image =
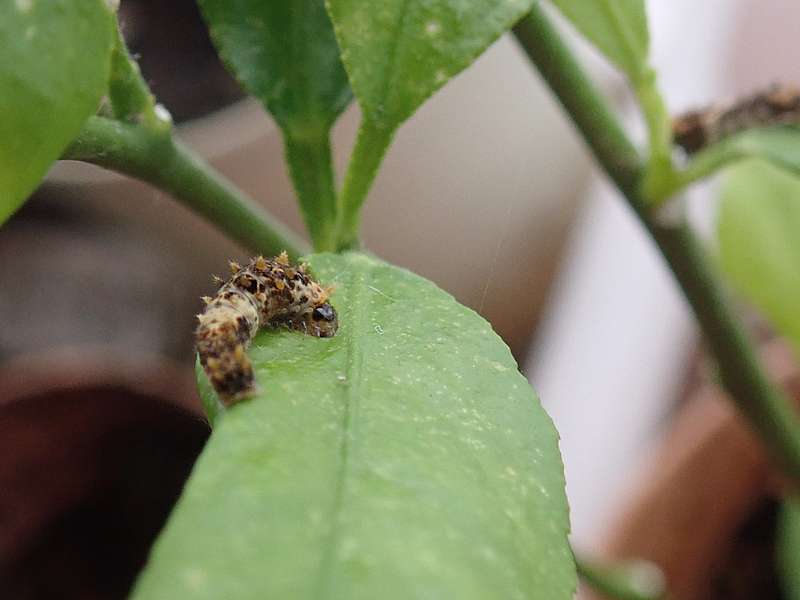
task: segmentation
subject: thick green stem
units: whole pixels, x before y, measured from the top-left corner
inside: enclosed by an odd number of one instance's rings
[[[516,27],[515,32],[523,48],[566,109],[607,174],[616,184],[649,231],[672,270],[691,306],[718,362],[722,383],[739,409],[759,433],[765,444],[793,477],[800,479],[800,422],[793,413],[787,396],[768,380],[726,297],[723,286],[698,241],[683,221],[674,224],[660,223],[640,193],[639,181],[643,170],[634,149],[604,101],[540,7],[535,4],[532,12]]]
[[[356,249],[360,244],[359,236],[361,209],[393,136],[394,130],[380,126],[365,115],[362,120],[354,149],[351,155],[343,186],[338,199],[337,244],[337,250]]]
[[[568,48],[563,43],[538,4],[534,4],[534,10],[514,27],[514,32],[520,44],[534,63],[544,79],[555,93],[601,165],[625,195],[637,193],[642,158],[628,139],[611,110],[588,79]]]
[[[285,250],[295,257],[305,254],[305,246],[297,237],[196,156],[186,147],[167,134],[160,134],[140,125],[134,125],[100,117],[91,117],[78,137],[67,149],[61,158],[88,162],[141,179],[169,193],[188,207],[214,224],[235,240],[253,251],[273,255]]]
[[[337,203],[328,126],[312,130],[304,130],[296,132],[290,128],[284,129],[284,140],[286,159],[297,194],[304,219],[316,251],[333,251],[335,247]]]

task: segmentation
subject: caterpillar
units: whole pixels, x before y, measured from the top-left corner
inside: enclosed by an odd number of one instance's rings
[[[722,139],[749,128],[796,123],[800,122],[800,90],[790,86],[774,84],[767,89],[728,105],[718,105],[696,110],[689,111],[675,118],[672,123],[673,137],[676,144],[684,149],[688,154],[692,154]]]
[[[195,334],[196,347],[200,362],[219,397],[226,406],[254,395],[256,388],[252,364],[245,352],[255,334],[264,326],[285,327],[318,337],[332,337],[338,329],[338,318],[336,310],[328,301],[332,289],[323,287],[306,273],[306,265],[291,266],[286,252],[272,259],[257,256],[243,267],[235,262],[229,262],[232,275],[227,282],[215,277],[219,287],[215,297],[202,297],[205,304],[203,312],[197,316],[198,324]]]

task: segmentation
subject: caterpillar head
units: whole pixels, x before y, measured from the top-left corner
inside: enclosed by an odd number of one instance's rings
[[[338,329],[338,316],[336,310],[329,302],[326,301],[311,307],[302,314],[303,328],[310,334],[319,337],[331,337],[335,335]]]

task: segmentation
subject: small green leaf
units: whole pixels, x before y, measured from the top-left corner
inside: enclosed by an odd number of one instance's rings
[[[361,209],[384,155],[398,126],[415,112],[423,102],[475,59],[495,40],[530,10],[535,0],[385,0],[381,2],[365,2],[361,0],[326,0],[342,53],[342,58],[363,113],[362,123],[340,196],[337,248],[357,247]]]
[[[388,0],[378,3],[366,3],[360,0],[327,0],[328,10],[332,18],[350,80],[366,118],[382,129],[394,129],[405,120],[429,97],[447,81],[466,67],[495,40],[531,9],[534,0]]]
[[[796,349],[800,350],[800,313],[797,309],[800,299],[800,186],[800,180],[766,163],[758,161],[748,161],[730,169],[725,181],[718,223],[718,233],[722,268],[739,292],[759,308],[782,334],[788,337]]]
[[[101,98],[107,89],[111,52],[114,38],[113,29],[114,15],[104,0],[0,0],[0,143],[0,224],[4,222],[29,196],[64,149],[79,132],[86,119],[97,110]]]
[[[336,119],[351,101],[352,95],[331,24],[324,7],[324,0],[298,0],[274,2],[259,0],[199,0],[204,16],[209,25],[212,38],[228,66],[247,90],[261,100],[283,130],[287,161],[309,232],[317,249],[331,249],[336,205],[329,132]]]
[[[636,85],[646,76],[648,69],[649,37],[646,12],[644,0],[551,0],[558,8],[586,38],[590,40],[611,62],[624,71]]]
[[[221,412],[202,376],[199,384],[214,417],[214,431],[132,596],[138,600],[153,598],[218,599],[305,598],[356,599],[457,598],[461,600],[496,598],[569,599],[575,590],[575,568],[567,541],[568,515],[556,431],[503,343],[482,318],[424,279],[361,254],[312,256],[311,267],[323,283],[337,286],[332,299],[340,314],[340,332],[328,340],[287,332],[264,332],[255,341],[251,353],[261,391],[257,397]]]
[[[783,505],[778,525],[777,554],[778,567],[782,577],[783,589],[786,600],[800,600],[800,501],[796,498],[787,498]]]

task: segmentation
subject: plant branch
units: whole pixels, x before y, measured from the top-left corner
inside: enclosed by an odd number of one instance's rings
[[[393,136],[394,130],[383,127],[371,120],[365,115],[362,119],[357,136],[356,143],[350,158],[344,182],[338,198],[337,215],[337,250],[357,249],[360,244],[359,233],[362,207]]]
[[[519,42],[574,121],[598,161],[626,198],[652,236],[673,272],[694,312],[718,364],[722,383],[736,405],[760,435],[764,443],[794,478],[800,479],[800,421],[794,416],[788,397],[768,380],[726,297],[724,287],[699,242],[683,220],[675,224],[660,223],[640,193],[639,182],[643,171],[640,159],[605,102],[592,84],[539,5],[535,3],[533,11],[514,29]]]
[[[758,152],[748,150],[739,146],[737,138],[730,138],[719,141],[697,153],[683,170],[679,171],[675,184],[677,189],[683,189],[695,182],[712,175],[729,164],[749,158],[758,158]]]
[[[141,179],[167,192],[218,227],[232,238],[252,251],[273,255],[285,250],[295,258],[305,253],[305,245],[287,228],[277,221],[199,158],[188,148],[167,134],[160,134],[140,125],[135,125],[101,117],[90,117],[81,133],[66,150],[61,159],[84,161]]]
[[[163,107],[157,107],[155,98],[143,78],[138,64],[132,58],[120,31],[119,22],[115,20],[115,31],[116,37],[115,44],[111,57],[111,75],[109,81],[109,96],[113,118],[122,121],[140,123],[151,130],[166,132],[170,130],[172,123],[171,118]]]
[[[335,249],[337,203],[331,151],[329,126],[317,128],[309,127],[299,131],[290,127],[284,128],[284,145],[286,160],[296,190],[304,220],[316,251],[331,251]]]

